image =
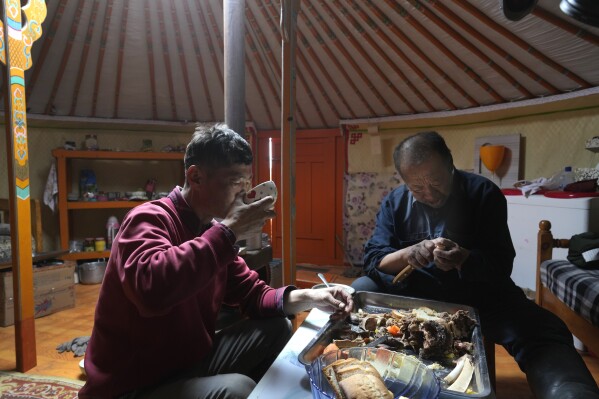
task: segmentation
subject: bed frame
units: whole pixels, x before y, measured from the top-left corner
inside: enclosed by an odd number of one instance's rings
[[[599,356],[599,327],[595,326],[572,310],[559,299],[546,287],[542,285],[540,270],[541,263],[546,260],[552,259],[552,252],[553,248],[568,248],[570,239],[554,239],[551,230],[551,223],[546,220],[542,220],[539,224],[537,255],[536,284],[536,303],[540,306],[554,313],[564,321],[572,333],[595,355]]]

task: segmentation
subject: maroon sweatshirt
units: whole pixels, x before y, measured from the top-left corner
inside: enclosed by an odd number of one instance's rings
[[[79,393],[80,398],[113,397],[156,383],[178,371],[195,365],[210,352],[215,332],[216,319],[222,304],[240,305],[243,312],[251,317],[269,317],[283,315],[282,297],[286,287],[275,289],[268,286],[245,263],[237,254],[234,234],[225,226],[216,222],[202,227],[198,219],[186,203],[178,186],[165,198],[137,206],[128,213],[122,223],[111,252],[96,308],[94,328],[85,355],[86,384]]]

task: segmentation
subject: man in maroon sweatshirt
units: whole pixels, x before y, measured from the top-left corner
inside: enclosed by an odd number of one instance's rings
[[[266,220],[274,217],[274,199],[270,196],[249,204],[243,202],[252,174],[252,152],[246,140],[223,124],[207,128],[197,128],[185,152],[185,187],[176,187],[167,197],[137,206],[126,215],[113,244],[96,309],[94,326],[85,357],[86,383],[79,393],[80,398],[246,398],[292,334],[287,316],[315,307],[331,312],[334,318],[345,317],[353,307],[351,297],[339,287],[323,290],[301,290],[291,286],[274,289],[261,280],[237,254],[236,240],[260,232]],[[216,333],[217,316],[223,304],[238,306],[247,318]]]

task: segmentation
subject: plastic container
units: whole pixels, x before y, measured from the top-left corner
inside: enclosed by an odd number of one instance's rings
[[[99,251],[98,252],[107,250],[106,249],[106,240],[103,238],[105,237],[96,237],[94,242],[95,246],[95,251]]]
[[[120,226],[120,225],[116,216],[110,216],[107,221],[106,226],[107,231],[106,244],[106,248],[111,249],[115,237],[117,233]]]
[[[560,190],[564,190],[564,189],[567,185],[575,182],[574,174],[572,171],[572,167],[570,166],[566,166],[559,176],[559,188]]]
[[[324,367],[339,359],[356,358],[360,360],[370,362],[380,374],[386,387],[392,392],[394,397],[403,396],[418,399],[435,399],[439,397],[440,385],[433,371],[415,357],[383,349],[356,347],[330,352],[320,356],[312,362],[308,371],[313,398],[322,399],[330,399],[335,398],[334,391],[321,371]]]
[[[69,243],[69,248],[70,252],[82,252],[84,249],[84,242],[81,240],[71,240]]]

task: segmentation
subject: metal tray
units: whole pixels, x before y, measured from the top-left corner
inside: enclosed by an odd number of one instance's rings
[[[369,313],[383,313],[395,309],[412,309],[422,307],[428,307],[438,312],[454,313],[458,310],[466,310],[478,322],[474,330],[472,340],[474,344],[474,351],[473,356],[475,367],[474,381],[472,385],[475,393],[469,394],[450,391],[443,388],[439,397],[443,399],[460,398],[482,398],[491,399],[495,398],[490,382],[478,313],[474,308],[464,305],[386,294],[360,291],[353,295],[355,310],[361,309]],[[347,325],[347,321],[328,321],[317,333],[307,346],[298,355],[299,362],[309,371],[313,360],[320,356],[326,346],[332,342],[337,333]],[[433,362],[424,360],[427,364]]]

